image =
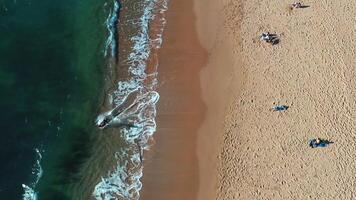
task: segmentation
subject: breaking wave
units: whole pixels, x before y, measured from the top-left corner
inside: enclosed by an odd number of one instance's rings
[[[113,7],[110,11],[105,23],[106,27],[107,27],[108,35],[105,45],[104,51],[104,55],[105,57],[107,56],[116,57],[116,56],[117,40],[115,39],[117,35],[117,31],[116,27],[118,22],[118,17],[120,6],[119,2],[118,1],[114,1]],[[105,3],[104,6],[107,7],[109,3]],[[110,55],[108,55],[108,51],[110,51]]]
[[[109,200],[114,199],[131,200],[135,200],[139,199],[142,186],[140,179],[143,174],[143,151],[149,149],[150,143],[152,136],[156,130],[156,104],[159,98],[159,94],[155,91],[157,84],[157,71],[158,63],[156,62],[151,66],[146,66],[153,52],[161,47],[163,30],[166,22],[164,16],[164,14],[168,7],[168,0],[143,0],[136,5],[142,7],[142,13],[139,19],[133,19],[133,24],[140,26],[135,35],[130,38],[132,46],[127,58],[129,78],[118,82],[116,91],[111,95],[114,109],[98,116],[97,123],[106,117],[111,115],[110,120],[111,126],[128,125],[120,128],[121,135],[125,140],[125,147],[114,154],[117,161],[116,165],[113,170],[108,172],[95,187],[92,195],[98,200]],[[135,100],[129,103],[123,110],[119,108],[126,103],[129,95],[135,95]],[[155,30],[152,32],[152,23],[156,23]],[[111,12],[108,19],[113,19]],[[112,36],[110,30],[109,37]]]
[[[35,188],[36,186],[43,174],[43,170],[41,165],[42,155],[39,149],[36,148],[35,150],[37,158],[32,170],[32,174],[34,177],[34,181],[28,185],[22,184],[23,190],[24,188],[23,200],[38,200],[38,194],[35,190]]]

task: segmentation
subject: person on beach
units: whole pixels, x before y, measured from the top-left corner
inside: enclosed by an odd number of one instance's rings
[[[308,8],[309,6],[304,5],[300,2],[295,2],[291,5],[290,9],[291,7],[291,10],[295,9],[304,8]]]
[[[294,2],[292,5],[292,9],[302,8],[300,7],[302,7],[302,3],[300,2]]]
[[[276,105],[271,108],[272,111],[283,111],[288,109],[289,107],[290,106],[282,105]]]
[[[260,40],[263,41],[264,41],[273,45],[277,44],[279,43],[279,39],[277,35],[276,34],[272,34],[268,32],[263,32],[260,37]]]
[[[262,41],[266,41],[270,40],[270,33],[268,32],[263,32],[260,37],[261,42]]]
[[[326,147],[330,144],[334,143],[332,142],[331,141],[318,138],[314,139],[313,139],[309,141],[309,145],[311,148]]]

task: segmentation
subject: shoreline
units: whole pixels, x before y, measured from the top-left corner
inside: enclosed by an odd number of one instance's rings
[[[226,106],[231,100],[236,90],[241,89],[237,87],[233,87],[232,83],[235,79],[235,70],[240,70],[235,66],[236,62],[232,48],[233,42],[223,24],[225,17],[223,12],[223,7],[222,3],[210,0],[194,0],[195,3],[194,10],[197,16],[196,28],[198,33],[198,37],[200,42],[209,53],[209,58],[207,63],[204,68],[200,71],[199,77],[202,90],[202,98],[207,108],[206,114],[203,122],[198,131],[198,136],[196,149],[199,166],[199,186],[197,200],[215,200],[217,193],[217,187],[219,159],[218,158],[221,148],[221,142],[223,130]]]
[[[158,90],[161,95],[161,99],[158,104],[157,131],[154,137],[156,144],[145,155],[145,164],[143,182],[142,199],[164,200],[168,199],[207,200],[215,200],[218,176],[219,155],[221,148],[221,143],[226,109],[233,97],[239,94],[245,79],[241,65],[242,60],[237,51],[233,52],[232,46],[235,42],[224,25],[220,23],[225,17],[223,11],[223,3],[219,4],[213,1],[193,0],[187,0],[183,3],[171,3],[167,13],[167,25],[164,35],[163,45],[159,52],[159,80],[161,84]],[[177,143],[171,140],[180,140]]]
[[[352,64],[355,45],[350,35],[355,37],[355,32],[343,29],[343,25],[347,24],[351,27],[356,24],[351,16],[356,4],[342,0],[325,4],[318,2],[307,9],[291,11],[286,1],[284,6],[276,5],[274,1],[257,4],[253,1],[232,1],[218,2],[198,0],[183,0],[184,2],[171,2],[167,14],[167,25],[163,38],[163,46],[158,51],[158,91],[162,97],[157,106],[157,130],[154,136],[156,144],[152,146],[150,151],[145,151],[143,185],[141,200],[163,200],[270,199],[349,199],[355,192],[352,186],[356,179],[352,176],[356,171],[349,163],[353,163],[356,151],[354,145],[338,145],[353,140],[354,119],[356,114],[352,109],[355,105],[354,72]],[[319,137],[337,141],[329,148],[311,150],[307,145],[307,140],[314,137]],[[258,35],[266,30],[276,33],[281,37],[281,43],[272,46],[258,41]],[[270,112],[269,108],[277,104],[285,104],[291,108],[284,112]],[[326,32],[330,34],[331,40],[320,39]],[[334,31],[335,27],[345,31],[341,32]]]
[[[159,62],[158,71],[158,75],[159,85],[157,89],[161,97],[157,107],[157,130],[154,136],[155,143],[149,151],[145,151],[144,174],[142,181],[143,187],[141,194],[141,199],[168,200],[192,200],[196,199],[199,185],[199,181],[198,162],[196,152],[197,132],[203,120],[206,108],[202,100],[199,73],[206,63],[208,53],[203,49],[199,43],[195,26],[196,17],[193,11],[193,0],[184,0],[184,2],[171,1],[166,16],[167,23],[163,36],[163,43],[162,48],[158,50],[158,58]]]
[[[213,200],[217,199],[218,191],[220,188],[219,182],[220,175],[218,171],[222,164],[220,158],[220,154],[223,147],[223,139],[224,129],[226,125],[226,116],[230,108],[231,103],[234,99],[239,97],[242,89],[247,78],[244,67],[244,60],[241,54],[240,38],[232,37],[231,31],[226,23],[229,23],[225,11],[228,2],[218,2],[211,0],[207,2],[206,0],[195,0],[195,11],[198,17],[197,24],[197,29],[201,43],[209,53],[209,58],[207,64],[200,73],[200,77],[202,88],[202,97],[207,107],[206,117],[199,130],[198,134],[197,151],[199,163],[200,184],[199,187],[198,200]],[[235,7],[235,18],[240,19],[242,15],[240,7]],[[234,23],[238,30],[240,23]]]

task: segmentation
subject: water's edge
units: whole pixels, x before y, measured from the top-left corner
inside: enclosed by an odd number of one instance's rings
[[[157,73],[158,61],[154,59],[156,51],[161,47],[162,41],[162,35],[165,23],[164,13],[168,7],[168,2],[165,0],[147,0],[135,2],[121,1],[115,1],[114,8],[108,19],[109,38],[106,46],[111,50],[111,59],[115,58],[117,67],[120,74],[127,73],[122,77],[118,76],[117,88],[113,93],[109,95],[111,109],[99,115],[96,121],[98,125],[109,115],[111,122],[107,126],[120,130],[120,135],[124,140],[123,148],[119,149],[115,154],[116,161],[116,165],[106,176],[102,176],[101,181],[97,183],[93,192],[93,196],[97,199],[139,199],[142,184],[140,180],[143,174],[143,154],[144,150],[148,150],[152,140],[152,136],[156,130],[156,104],[159,98],[159,94],[155,90],[157,86]],[[124,27],[129,26],[134,31],[130,32]],[[129,15],[133,16],[131,19]]]

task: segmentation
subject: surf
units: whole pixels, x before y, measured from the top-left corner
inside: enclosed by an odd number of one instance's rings
[[[142,186],[140,179],[143,175],[143,169],[144,151],[149,149],[152,136],[156,130],[156,105],[159,99],[159,94],[156,90],[158,81],[157,78],[157,71],[158,63],[148,64],[156,50],[160,48],[162,44],[162,38],[164,27],[166,23],[164,15],[168,8],[168,1],[162,0],[146,0],[135,3],[136,8],[140,14],[140,18],[121,20],[119,14],[118,25],[120,28],[121,23],[131,23],[136,26],[138,31],[133,36],[128,39],[132,46],[126,48],[130,50],[126,58],[128,76],[126,80],[121,80],[117,82],[117,87],[111,96],[112,109],[99,114],[95,122],[100,129],[111,128],[116,128],[121,131],[119,133],[125,140],[125,148],[120,149],[115,153],[116,165],[113,170],[109,171],[107,175],[102,177],[95,187],[92,195],[96,200],[123,199],[139,199]],[[124,6],[125,2],[123,0],[120,4]],[[156,24],[153,31],[152,24]],[[120,42],[117,47],[120,47]]]

